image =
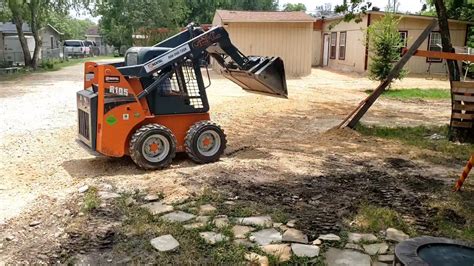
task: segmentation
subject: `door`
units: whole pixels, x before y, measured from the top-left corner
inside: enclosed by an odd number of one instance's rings
[[[329,36],[328,34],[324,34],[323,39],[323,66],[327,66],[328,65],[329,55],[329,45],[330,43]]]

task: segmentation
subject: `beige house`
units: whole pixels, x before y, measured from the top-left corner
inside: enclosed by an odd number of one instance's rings
[[[340,17],[325,19],[319,19],[315,21],[313,34],[312,61],[313,66],[321,66],[344,71],[353,71],[361,73],[366,71],[371,62],[369,52],[366,45],[365,31],[370,24],[384,16],[385,12],[375,11],[370,11],[363,17],[361,22],[357,23],[353,21],[349,22],[340,21]],[[397,14],[401,19],[399,26],[399,31],[406,47],[410,47],[431,21],[432,17],[416,15]],[[445,61],[434,58],[412,57],[409,61],[406,66],[410,73],[425,73],[429,71],[433,74],[447,72]],[[466,46],[468,30],[474,23],[470,22],[454,20],[450,20],[449,23],[452,44],[456,47],[462,47]],[[441,51],[441,37],[438,29],[435,29],[430,35],[428,39],[423,42],[419,49],[426,50]]]
[[[310,74],[312,65],[311,57],[312,51],[312,44],[313,26],[314,18],[303,12],[274,12],[217,10],[213,20],[213,25],[223,25],[228,32],[233,43],[240,51],[246,55],[279,56],[284,60],[286,76],[297,77]],[[213,63],[213,67],[217,67],[216,63]]]

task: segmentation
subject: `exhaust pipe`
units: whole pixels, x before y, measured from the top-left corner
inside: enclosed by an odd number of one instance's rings
[[[286,98],[288,94],[287,89],[283,60],[279,57],[248,57],[253,61],[257,61],[258,63],[248,70],[228,69],[224,69],[222,74],[227,78],[237,84],[245,90],[261,93],[269,94],[273,96],[278,96]]]

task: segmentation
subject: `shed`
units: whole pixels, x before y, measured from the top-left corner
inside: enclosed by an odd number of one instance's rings
[[[312,33],[314,18],[304,12],[258,11],[243,11],[217,10],[213,20],[213,25],[222,25],[228,31],[232,42],[240,51],[246,55],[275,56],[281,57],[284,62],[286,75],[292,77],[296,77],[308,75],[311,71]],[[216,62],[212,65],[216,68]]]

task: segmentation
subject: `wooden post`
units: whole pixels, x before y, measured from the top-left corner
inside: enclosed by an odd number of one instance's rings
[[[365,100],[361,102],[357,108],[348,116],[347,116],[339,126],[341,128],[348,122],[347,126],[353,129],[368,110],[383,92],[385,88],[389,86],[394,78],[397,77],[400,72],[408,61],[413,55],[423,42],[428,37],[432,30],[436,27],[437,23],[437,19],[434,19],[421,34],[415,41],[413,44],[397,63],[395,65],[388,75],[386,79],[376,88],[372,94],[368,96]]]

